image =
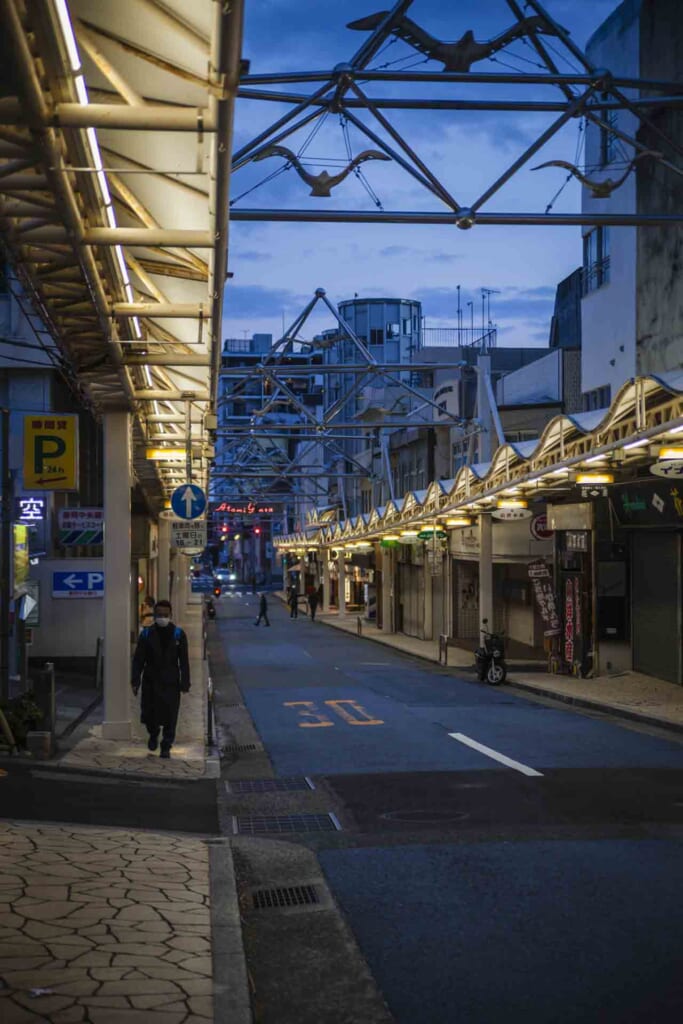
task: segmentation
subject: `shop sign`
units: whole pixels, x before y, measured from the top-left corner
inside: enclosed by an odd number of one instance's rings
[[[529,509],[517,508],[501,508],[493,510],[491,514],[494,519],[505,521],[516,521],[528,519],[532,517],[532,513]]]
[[[608,487],[604,485],[594,485],[581,486],[580,491],[582,498],[587,498],[594,499],[608,496]]]
[[[213,507],[213,511],[221,513],[242,514],[270,514],[276,511],[275,507],[271,505],[263,505],[249,501],[236,505],[225,501]]]
[[[530,533],[533,538],[540,541],[544,540],[548,540],[552,538],[554,531],[548,525],[548,521],[546,513],[533,517],[530,524]]]
[[[25,596],[31,599],[30,609],[24,621],[25,627],[38,626],[40,623],[40,584],[38,580],[33,578],[27,578],[21,585],[18,590],[16,597]]]
[[[588,531],[567,531],[565,535],[565,547],[567,551],[584,552],[588,552],[589,548],[589,535]]]
[[[438,576],[442,575],[443,569],[443,555],[440,549],[427,549],[426,555],[427,557],[427,563],[431,576]]]
[[[15,593],[19,590],[28,578],[29,574],[29,552],[28,527],[23,524],[13,524],[13,580]]]
[[[683,524],[683,486],[676,481],[654,480],[650,482],[618,487],[613,496],[613,505],[618,521],[625,526],[655,525],[662,526]]]
[[[557,610],[555,596],[553,589],[550,569],[544,560],[538,560],[528,564],[528,574],[534,589],[535,598],[543,623],[547,627],[544,631],[544,636],[557,636],[561,631],[559,616]]]
[[[51,415],[24,415],[24,443],[23,486],[28,490],[77,490],[78,456],[78,416],[71,414],[53,414]]]
[[[564,661],[572,666],[574,662],[575,620],[575,593],[574,582],[572,578],[568,578],[565,582],[565,615],[564,638]]]
[[[43,496],[23,496],[15,499],[16,509],[15,517],[19,522],[30,525],[44,520],[46,513],[46,505],[47,499]]]
[[[66,546],[102,545],[104,540],[104,510],[100,508],[68,508],[59,510],[58,514],[59,530],[59,543]]]
[[[671,479],[678,479],[683,478],[683,460],[675,459],[661,460],[649,466],[649,471],[653,475]]]

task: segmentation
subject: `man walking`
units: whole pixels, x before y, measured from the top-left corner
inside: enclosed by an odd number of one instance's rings
[[[290,589],[289,597],[288,601],[290,609],[290,618],[294,618],[298,617],[298,593],[296,587],[292,586]]]
[[[259,626],[261,619],[265,619],[265,625],[269,627],[270,624],[267,613],[267,601],[265,593],[263,592],[260,594],[259,609],[258,615],[255,622],[255,626]]]
[[[315,615],[318,604],[318,594],[316,590],[311,590],[308,596],[308,605],[309,603],[311,621],[315,621]]]
[[[141,706],[141,721],[149,732],[148,749],[154,752],[159,744],[159,734],[162,729],[160,758],[169,758],[172,745],[174,741],[180,702],[180,694],[190,691],[190,678],[187,637],[183,630],[173,624],[171,617],[173,610],[169,601],[158,601],[154,607],[154,625],[142,628],[133,659],[131,683],[135,696],[142,685]]]

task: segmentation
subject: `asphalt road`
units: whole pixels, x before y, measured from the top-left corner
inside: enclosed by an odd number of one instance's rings
[[[395,1019],[402,1024],[489,1024],[496,1019],[527,1024],[617,1024],[679,1021],[683,1012],[683,976],[680,965],[683,907],[678,896],[683,884],[683,744],[679,738],[513,692],[510,687],[494,689],[300,617],[292,622],[277,600],[270,600],[272,629],[254,628],[251,594],[221,600],[218,629],[236,682],[277,777],[309,775],[316,785],[316,810],[327,803],[342,825],[340,833],[297,837],[316,851],[320,865]]]
[[[132,780],[98,774],[74,773],[61,769],[26,764],[7,758],[2,763],[3,774],[0,778],[0,819],[114,826],[133,829],[139,828],[197,834],[215,835],[218,831],[215,780],[171,781],[150,779]]]

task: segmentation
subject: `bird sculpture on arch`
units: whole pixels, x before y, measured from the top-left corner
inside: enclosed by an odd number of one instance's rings
[[[369,160],[390,160],[390,157],[376,150],[365,150],[360,153],[339,173],[331,175],[325,169],[316,176],[305,170],[297,156],[286,147],[278,145],[271,145],[262,150],[252,158],[256,162],[275,156],[282,156],[294,168],[305,183],[311,187],[310,196],[327,198],[331,197],[331,190],[342,182],[353,171],[362,163]]]
[[[537,170],[553,166],[560,167],[567,170],[580,181],[582,185],[592,192],[591,198],[608,198],[618,188],[622,185],[635,166],[638,161],[646,157],[651,157],[657,159],[661,158],[662,154],[656,151],[647,150],[637,154],[630,162],[624,172],[619,178],[615,179],[609,177],[599,181],[589,178],[584,174],[572,163],[562,160],[554,160],[546,162],[531,169]]]
[[[558,35],[540,16],[532,16],[523,18],[491,40],[481,42],[476,40],[472,30],[467,30],[457,42],[447,42],[436,39],[411,19],[402,14],[391,27],[390,32],[429,58],[444,64],[443,71],[466,73],[470,71],[472,64],[488,58],[517,39],[538,32],[550,35]],[[388,15],[390,11],[381,11],[347,24],[348,29],[363,31],[374,31]]]

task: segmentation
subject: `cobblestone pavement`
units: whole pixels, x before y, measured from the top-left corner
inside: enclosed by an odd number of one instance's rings
[[[88,1022],[92,1024],[202,1024],[213,1021],[213,997],[208,848],[202,841],[166,835],[86,828],[8,824],[0,824],[0,1019],[3,1024]]]

